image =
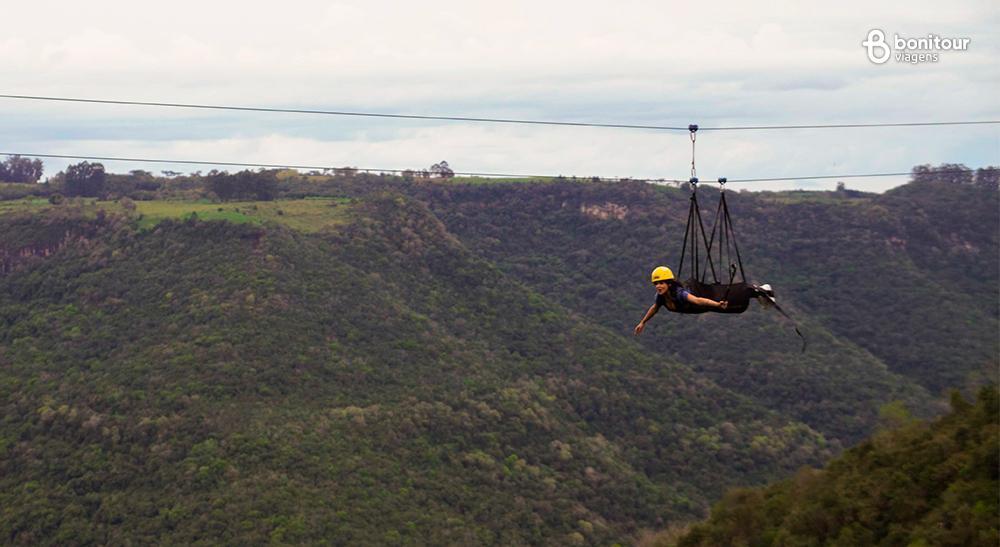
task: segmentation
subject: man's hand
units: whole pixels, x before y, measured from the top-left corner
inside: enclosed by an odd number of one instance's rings
[[[634,335],[636,336],[640,335],[643,331],[644,329],[645,323],[640,322],[635,328],[634,331]]]
[[[728,301],[724,300],[719,302],[719,308],[724,310],[727,309],[728,305]]]

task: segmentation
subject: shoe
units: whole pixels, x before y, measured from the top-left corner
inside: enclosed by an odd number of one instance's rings
[[[760,286],[753,286],[757,301],[764,307],[769,307],[776,304],[776,300],[774,296],[774,292],[769,284],[765,284]]]

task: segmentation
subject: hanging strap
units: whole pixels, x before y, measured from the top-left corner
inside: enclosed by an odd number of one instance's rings
[[[733,226],[726,199],[725,186],[727,179],[723,177],[718,179],[720,186],[720,197],[711,233],[706,245],[710,254],[715,248],[718,234],[718,248],[717,255],[719,272],[729,271],[729,279],[727,283],[731,286],[735,280],[736,265],[739,266],[741,282],[746,282],[746,277],[735,236],[735,230]],[[732,261],[735,253],[736,263]]]
[[[706,261],[708,264],[712,273],[713,283],[719,283],[719,279],[712,257],[712,252],[701,217],[699,208],[696,199],[694,204],[699,228],[706,255]],[[695,278],[699,278],[701,282],[704,282],[707,271],[702,271],[700,277],[697,273]]]
[[[681,278],[689,245],[694,279],[699,279],[703,282],[707,271],[702,272],[700,250],[704,248],[706,259],[712,273],[714,282],[718,283],[718,277],[711,253],[711,248],[700,213],[700,207],[697,200],[697,186],[698,182],[696,166],[696,137],[698,128],[697,124],[691,124],[689,130],[692,147],[691,174],[689,181],[692,190],[690,200],[689,212],[686,225],[680,260],[676,275]],[[701,240],[699,245],[699,234]]]
[[[685,262],[689,240],[692,242],[691,249],[693,268],[695,272],[695,278],[698,278],[699,261],[697,255],[697,247],[695,243],[697,237],[692,226],[692,219],[698,215],[697,198],[697,185],[698,181],[696,172],[695,155],[696,133],[699,126],[692,124],[688,127],[692,146],[691,172],[689,183],[693,189],[690,198],[689,212],[686,223],[684,237],[680,259],[676,274],[676,278],[681,278]]]
[[[724,253],[727,249],[721,240],[725,230],[718,230],[722,224],[723,217],[722,214],[722,201],[720,200],[715,217],[713,220],[712,229],[708,243],[708,248],[712,249],[716,240],[716,234],[720,233],[720,247],[718,255],[719,271],[724,271],[723,263]]]
[[[697,178],[692,178],[689,182],[692,186],[689,211],[682,248],[681,256],[676,275],[680,279],[683,272],[688,249],[690,249],[692,268],[694,272],[693,278],[704,282],[708,271],[712,272],[713,283],[719,283],[719,279],[712,256],[712,252],[701,216],[697,196]],[[704,250],[709,270],[703,270],[701,266],[702,262],[700,254],[703,248]]]
[[[682,245],[682,250],[677,273],[677,277],[680,277],[683,270],[689,235],[691,232],[691,222],[694,212],[694,202],[696,199],[696,195],[692,193],[690,206],[689,207],[689,212],[685,229],[684,238]]]
[[[794,329],[796,333],[802,341],[801,353],[805,353],[807,346],[807,341],[806,339],[800,330],[797,324],[777,303],[772,301],[773,307],[778,311],[786,318],[791,321]]]
[[[727,234],[727,238],[731,241],[736,254],[737,261],[739,268],[741,279],[746,283],[746,276],[738,246],[735,229],[732,222],[724,190],[725,178],[720,178],[719,181],[723,186],[723,191],[720,197],[720,205],[723,211],[723,217],[724,227]]]

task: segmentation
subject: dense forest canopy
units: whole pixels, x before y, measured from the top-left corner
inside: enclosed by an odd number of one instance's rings
[[[650,269],[677,261],[689,190],[630,181],[461,181],[442,170],[399,177],[368,175],[351,169],[309,174],[275,170],[159,176],[141,170],[119,176],[91,163],[58,174],[44,184],[0,183],[0,422],[0,541],[11,544],[261,542],[606,544],[632,542],[643,531],[698,519],[728,488],[782,479],[804,466],[820,466],[898,414],[928,418],[944,413],[948,388],[970,393],[997,380],[1000,225],[995,168],[954,176],[955,167],[915,168],[913,182],[881,195],[853,191],[732,193],[729,198],[750,277],[770,284],[811,342],[804,354],[786,318],[756,305],[740,317],[659,315],[640,339],[631,330],[651,302]],[[718,191],[704,189],[701,198],[711,208]]]
[[[846,452],[822,470],[804,469],[792,478],[764,488],[732,490],[714,507],[708,521],[693,528],[675,544],[664,537],[662,544],[683,547],[730,545],[915,545],[996,546],[1000,540],[1000,506],[998,502],[1000,462],[1000,410],[996,385],[981,389],[973,405],[956,392],[952,396],[950,414],[930,424],[916,423],[879,434]]]

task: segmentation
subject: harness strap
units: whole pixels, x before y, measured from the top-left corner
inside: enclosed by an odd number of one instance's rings
[[[801,352],[804,353],[807,346],[807,342],[804,336],[799,329],[797,324],[777,303],[772,301],[773,307],[778,311],[785,317],[792,322],[796,334],[800,337],[802,341],[802,345]]]
[[[715,266],[712,260],[711,248],[709,245],[705,229],[700,214],[700,209],[697,204],[696,199],[694,204],[698,222],[702,238],[702,242],[705,246],[706,260],[710,267],[714,282],[718,283],[719,279],[715,269]],[[703,283],[705,281],[704,277],[707,272],[703,272],[700,278]]]
[[[683,271],[685,256],[687,248],[688,237],[691,231],[691,220],[693,213],[695,196],[692,195],[691,200],[692,201],[689,207],[689,213],[685,229],[684,238],[682,245],[682,249],[681,256],[678,268],[677,277],[680,277]]]
[[[712,230],[709,239],[708,248],[712,249],[715,243],[716,233],[718,232],[720,236],[720,250],[718,254],[719,270],[723,270],[723,260],[724,250],[727,250],[723,243],[725,230],[719,230],[720,226],[722,226],[722,201],[720,200],[713,223]]]
[[[720,204],[724,213],[724,222],[726,226],[729,238],[732,242],[735,250],[741,278],[746,283],[746,277],[739,250],[735,232],[729,211],[728,204],[725,198],[725,193],[723,192],[720,198],[721,202]]]

